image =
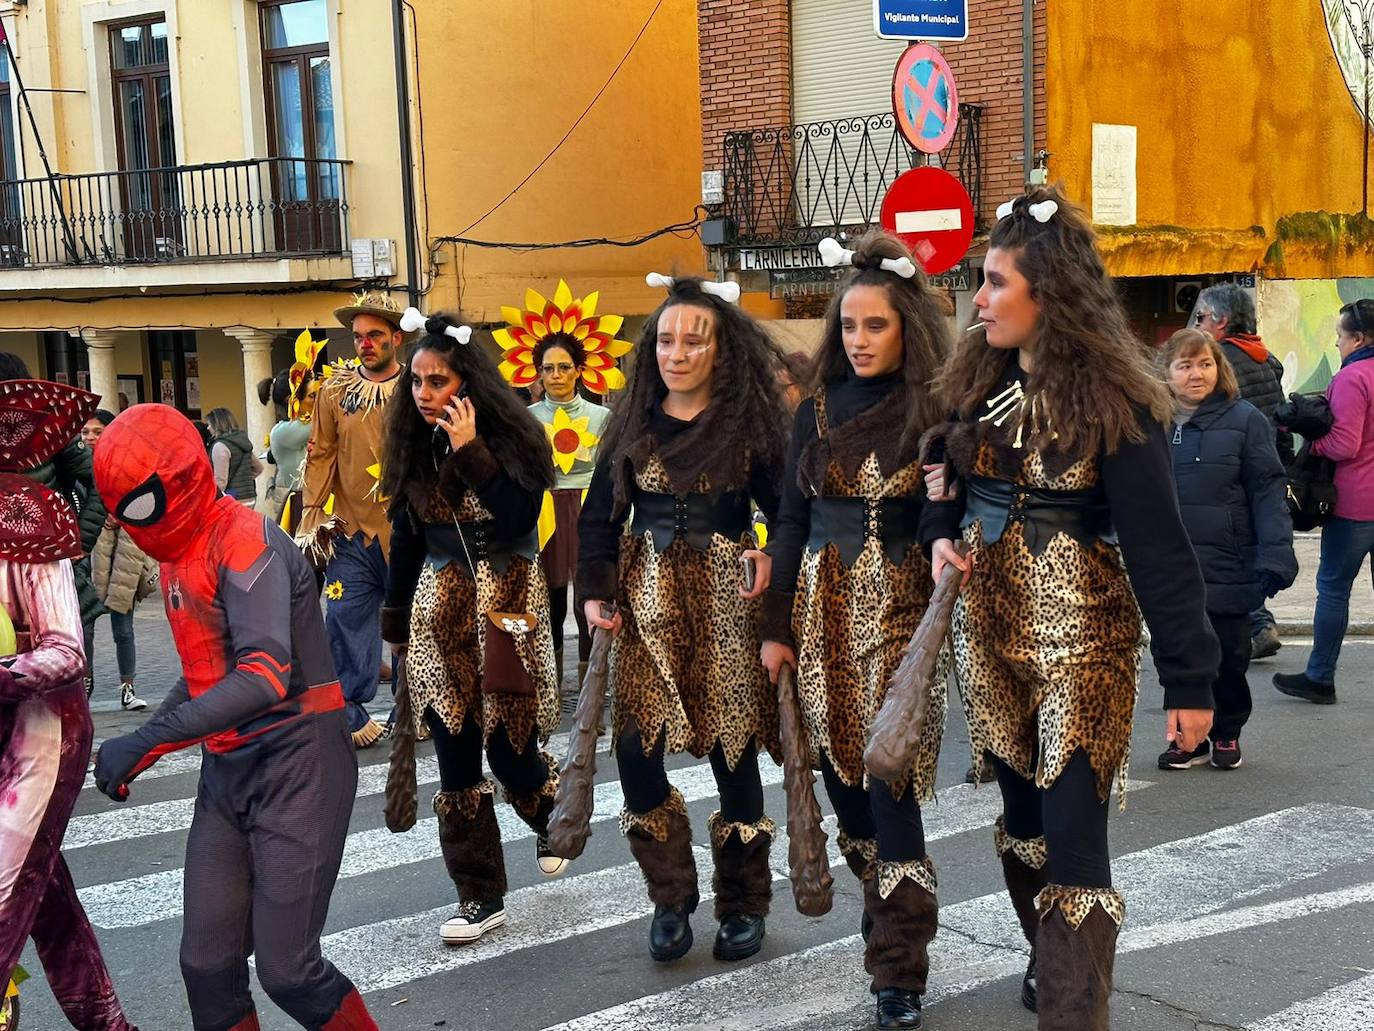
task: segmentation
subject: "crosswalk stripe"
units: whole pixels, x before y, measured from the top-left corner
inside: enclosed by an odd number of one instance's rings
[[[1314,998],[1297,1003],[1278,1013],[1247,1026],[1247,1031],[1365,1031],[1374,1026],[1374,973],[1331,989]]]
[[[456,968],[538,944],[545,944],[640,918],[652,912],[637,865],[631,863],[521,889],[507,897],[507,907],[516,922],[477,944],[483,951],[469,955],[470,947],[451,949],[439,942],[435,929],[453,910],[452,904],[420,913],[351,928],[328,935],[322,943],[326,954],[365,992],[391,987],[422,976]],[[1002,806],[997,792],[960,784],[941,794],[952,804],[928,808],[925,819],[926,840],[930,842],[990,825]],[[786,879],[788,839],[781,826],[771,854],[777,904],[786,905],[790,896],[776,883]],[[703,910],[710,896],[709,856],[699,849],[698,869]],[[835,819],[831,815],[823,824],[829,836],[827,844],[831,865],[842,865],[835,839]],[[526,913],[538,915],[529,931],[516,929]],[[389,967],[379,957],[398,957]],[[594,887],[580,883],[595,876]],[[1139,782],[1134,788],[1148,787],[1150,782]]]
[[[1120,857],[1113,866],[1127,902],[1127,928],[1117,952],[1126,953],[1302,917],[1326,909],[1369,901],[1374,885],[1228,912],[1215,912],[1235,900],[1294,883],[1342,863],[1357,862],[1374,854],[1374,812],[1345,806],[1315,805],[1297,807]],[[708,1025],[714,1029],[838,1026],[868,1010],[867,979],[862,970],[862,939],[854,935],[601,1010],[552,1027],[547,1031],[623,1031],[650,1026],[660,1031]],[[932,971],[927,1003],[969,990],[1024,970],[1024,943],[1005,892],[996,892],[941,909],[941,932],[932,947]],[[1209,877],[1200,880],[1169,865],[1185,847],[1212,858]],[[791,998],[781,1013],[772,1005],[779,985],[806,986],[804,999]],[[740,1000],[769,999],[767,1010],[745,1011]],[[1315,832],[1334,837],[1329,847],[1308,836]],[[1214,891],[1210,878],[1224,873]],[[1217,913],[1203,922],[1195,918],[1203,913]]]
[[[101,928],[128,928],[179,916],[182,910],[182,869],[176,868],[136,877],[83,887],[78,893],[92,923]],[[439,857],[436,818],[419,819],[411,830],[403,834],[392,834],[383,827],[348,834],[339,876],[342,880]],[[672,778],[688,802],[715,797],[717,790],[709,764],[703,763],[672,772]],[[596,785],[593,795],[597,826],[616,819],[624,803],[620,782],[610,781]],[[532,837],[532,832],[507,804],[499,804],[496,811],[504,843],[508,846]],[[782,769],[771,763],[763,763],[759,771],[765,787],[781,783]]]

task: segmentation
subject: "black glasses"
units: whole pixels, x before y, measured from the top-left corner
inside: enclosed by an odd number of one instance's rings
[[[1204,318],[1214,318],[1214,313],[1208,310],[1200,309],[1194,314],[1193,325],[1200,325]]]

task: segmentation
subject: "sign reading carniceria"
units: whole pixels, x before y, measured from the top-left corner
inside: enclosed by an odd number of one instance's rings
[[[773,271],[823,268],[819,253],[814,244],[794,247],[780,247],[745,249],[739,251],[739,271]]]

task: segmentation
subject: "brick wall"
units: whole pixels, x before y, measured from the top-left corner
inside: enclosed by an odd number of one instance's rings
[[[970,37],[967,41],[941,46],[955,75],[961,102],[982,104],[983,217],[990,221],[998,205],[1024,191],[1022,116],[1022,0],[969,0]],[[1047,120],[1045,78],[1047,38],[1045,0],[1036,0],[1034,12],[1034,93],[1035,151],[1045,148]]]
[[[702,111],[702,169],[721,169],[721,137],[731,130],[790,124],[791,118],[791,36],[789,0],[698,0],[698,14]]]

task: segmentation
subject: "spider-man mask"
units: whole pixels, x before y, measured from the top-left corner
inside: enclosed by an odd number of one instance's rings
[[[138,404],[121,413],[103,432],[93,453],[97,487],[108,511],[123,524],[133,541],[149,556],[163,562],[179,558],[207,523],[218,494],[207,452],[193,423],[172,408],[159,404]]]

